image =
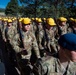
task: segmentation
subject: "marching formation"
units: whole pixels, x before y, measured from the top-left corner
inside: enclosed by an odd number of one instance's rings
[[[59,17],[58,19],[54,18],[35,18],[21,17],[15,18],[17,17],[0,17],[0,30],[2,37],[3,40],[5,44],[5,51],[7,54],[11,63],[12,64],[19,70],[20,74],[21,75],[76,75],[76,19],[72,18]]]

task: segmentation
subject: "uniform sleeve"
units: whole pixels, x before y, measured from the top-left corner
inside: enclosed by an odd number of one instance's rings
[[[16,53],[17,53],[21,52],[22,48],[19,47],[20,42],[19,37],[19,36],[20,35],[16,34],[13,39],[12,42],[13,49],[14,49]]]
[[[40,58],[40,54],[37,42],[34,34],[33,35],[33,48],[36,54],[37,58]]]

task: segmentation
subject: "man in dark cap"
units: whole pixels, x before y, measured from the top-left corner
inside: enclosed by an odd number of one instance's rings
[[[70,33],[66,34],[65,34],[60,37],[58,41],[59,45],[59,52],[56,54],[52,56],[43,57],[41,60],[38,60],[34,67],[34,74],[37,75],[76,75],[76,34]]]

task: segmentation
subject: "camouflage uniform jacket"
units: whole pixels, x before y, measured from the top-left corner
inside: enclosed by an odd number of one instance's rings
[[[7,26],[7,24],[3,23],[3,27],[2,34],[3,39],[5,39],[5,30]]]
[[[63,26],[59,26],[60,30],[61,30],[61,34],[60,35],[66,34],[67,32],[67,25]]]
[[[41,39],[44,35],[44,31],[42,25],[43,24],[39,25],[38,24],[38,29],[39,31],[38,32],[41,37]]]
[[[16,34],[14,38],[13,39],[13,47],[16,53],[20,53],[20,52],[24,50],[22,49],[25,49],[27,52],[27,54],[25,55],[21,54],[23,60],[24,59],[30,59],[32,53],[31,50],[33,49],[35,52],[37,57],[40,58],[40,55],[37,43],[36,39],[33,33],[29,31],[27,32],[21,31],[21,36],[23,41],[20,40],[20,38],[19,34]],[[22,43],[23,43],[24,48],[22,46],[19,45]]]
[[[44,39],[44,30],[40,30],[38,34],[38,35],[37,39],[40,44],[41,44],[43,39]]]
[[[14,21],[13,24],[14,27],[17,28],[17,21]]]
[[[68,33],[75,33],[76,35],[76,28],[74,27],[68,27]]]
[[[52,29],[48,30],[46,28],[46,35],[47,33],[46,38],[46,43],[50,51],[51,51],[51,47],[56,51],[57,51],[56,46],[57,42],[55,38],[56,33],[56,29]]]
[[[57,31],[52,29],[48,30],[46,28],[47,38],[48,36],[48,41],[54,42],[53,41],[55,40],[55,36],[56,32],[54,31]]]
[[[48,57],[43,57],[40,62],[39,60],[35,65],[33,71],[34,69],[34,75],[76,75],[76,62],[74,62],[70,61],[66,69],[65,69],[63,65],[62,66],[59,60],[59,58],[50,56],[46,56]]]
[[[37,29],[37,26],[35,22],[33,22],[32,25],[33,32],[36,33]]]
[[[39,46],[40,49],[43,49],[42,42],[46,43],[45,42],[44,31],[45,30],[41,27],[43,26],[38,25],[38,30],[37,39]]]
[[[13,26],[9,27],[11,28],[6,27],[3,32],[3,39],[5,39],[9,41],[11,43],[14,36],[17,32],[16,28]]]

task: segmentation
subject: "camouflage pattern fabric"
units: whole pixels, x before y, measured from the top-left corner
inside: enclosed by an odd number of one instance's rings
[[[40,60],[42,61],[39,61],[35,64],[34,69],[34,74],[37,75],[76,75],[76,62],[74,62],[70,61],[69,64],[68,64],[66,69],[65,70],[64,66],[60,63],[59,58],[57,58],[50,56],[46,56],[48,57],[44,57]]]
[[[30,32],[26,32],[22,31],[21,34],[22,32],[22,38],[24,46],[24,49],[27,51],[27,55],[25,55],[21,54],[23,60],[24,59],[30,59],[32,52],[31,54],[32,47],[35,52],[37,57],[39,58],[40,56],[38,47],[36,39],[33,33],[29,31]],[[20,38],[19,34],[16,34],[13,40],[13,47],[16,53],[18,53],[22,51],[23,49],[23,47],[21,47],[19,46],[21,41],[20,42]]]
[[[52,52],[52,50],[55,50],[53,52],[57,52],[56,43],[57,45],[55,37],[56,33],[57,28],[56,30],[56,28],[54,29],[47,30],[46,28],[47,37],[47,41],[46,42],[48,43],[46,43],[50,52]]]

